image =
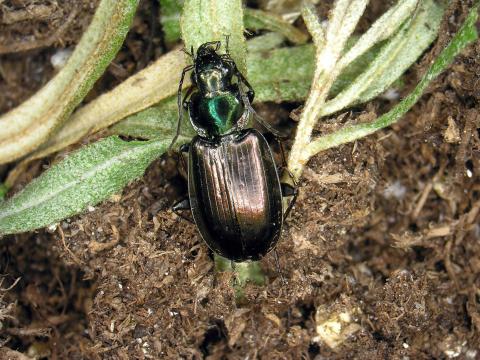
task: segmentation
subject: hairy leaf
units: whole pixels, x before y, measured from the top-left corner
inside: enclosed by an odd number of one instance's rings
[[[180,28],[180,16],[184,1],[182,0],[160,0],[160,22],[162,26],[162,31],[164,34],[164,39],[167,44],[171,44],[179,40],[181,35]]]
[[[443,14],[443,8],[440,3],[431,0],[422,1],[414,18],[405,22],[399,32],[384,44],[376,57],[365,70],[352,84],[335,98],[325,104],[321,111],[322,116],[331,114],[352,105],[366,102],[382,93],[414,63],[437,36],[438,30]]]
[[[182,36],[186,49],[196,51],[201,44],[213,41],[222,41],[223,50],[225,50],[225,37],[229,35],[229,50],[231,55],[241,72],[246,75],[246,44],[244,36],[243,11],[243,5],[241,0],[185,0],[181,22]]]
[[[274,32],[283,36],[293,43],[298,44],[304,44],[308,39],[308,35],[304,33],[284,20],[280,17],[274,14],[254,9],[244,8],[244,27],[252,31],[266,30]],[[180,27],[180,15],[182,11],[184,0],[160,0],[161,11],[160,20],[165,37],[166,43],[172,43],[180,40],[181,36]]]
[[[249,72],[249,79],[256,93],[256,101],[298,101],[305,98],[309,88],[309,82],[313,73],[313,68],[314,50],[312,45],[304,45],[296,47],[276,49],[267,53],[251,53],[247,59],[247,64]]]
[[[127,142],[115,137],[110,137],[79,150],[45,172],[26,186],[24,190],[0,204],[0,235],[27,231],[50,225],[63,219],[81,212],[91,205],[95,205],[118,192],[131,181],[143,175],[146,168],[151,162],[162,154],[170,144],[170,140],[145,142],[137,141]]]
[[[163,139],[168,138],[172,139],[177,128],[178,114],[177,100],[176,96],[163,100],[158,104],[138,113],[128,117],[111,128],[110,132],[114,134],[118,134],[131,137],[145,139]],[[188,120],[185,119],[182,125],[181,134],[189,138],[193,137],[195,133]]]
[[[476,1],[465,22],[457,33],[446,47],[435,60],[414,90],[403,100],[391,110],[387,113],[381,116],[373,122],[345,127],[331,134],[325,135],[315,140],[305,149],[305,153],[303,161],[307,162],[309,158],[321,151],[347,143],[359,139],[391,125],[398,121],[403,115],[407,113],[420,98],[427,87],[435,78],[451,64],[457,55],[473,42],[478,40],[478,33],[475,24],[478,18],[478,10],[480,6],[480,1]]]

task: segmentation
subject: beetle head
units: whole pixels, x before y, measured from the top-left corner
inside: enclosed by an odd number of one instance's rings
[[[231,85],[233,74],[234,74],[233,61],[228,60],[228,56],[222,56],[217,53],[219,45],[215,46],[211,43],[207,43],[201,45],[198,49],[194,61],[194,70],[192,74],[192,81],[195,83],[202,94],[207,96],[216,94],[220,91],[224,91]]]

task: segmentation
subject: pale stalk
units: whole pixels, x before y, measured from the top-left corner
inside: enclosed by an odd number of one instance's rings
[[[476,29],[475,24],[478,18],[478,9],[480,6],[480,1],[477,1],[472,8],[465,22],[455,36],[436,58],[413,91],[391,110],[370,123],[359,124],[345,127],[333,133],[325,135],[313,140],[304,150],[303,155],[308,159],[322,151],[360,139],[386,127],[390,126],[399,120],[411,109],[424,93],[430,83],[450,65],[458,54],[462,51],[470,44],[478,40],[478,33]]]
[[[329,19],[329,25],[327,31],[325,45],[319,49],[318,45],[322,43],[321,39],[315,39],[315,44],[317,47],[317,62],[313,81],[310,92],[301,115],[294,144],[291,150],[288,163],[288,167],[294,178],[298,180],[305,164],[308,160],[304,153],[310,142],[313,129],[319,117],[320,110],[324,104],[332,85],[339,73],[337,68],[337,64],[348,39],[353,32],[368,3],[368,0],[337,0]],[[303,11],[304,19],[308,29],[311,34],[322,34],[318,17],[312,16],[311,9],[306,6]]]

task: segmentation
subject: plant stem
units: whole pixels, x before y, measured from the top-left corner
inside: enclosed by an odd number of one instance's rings
[[[294,144],[291,150],[288,163],[288,167],[294,177],[298,180],[305,164],[303,153],[310,143],[312,131],[314,126],[318,120],[320,111],[325,102],[331,87],[338,76],[338,70],[336,66],[348,39],[353,32],[369,0],[336,0],[330,19],[330,23],[328,27],[324,46],[322,46],[321,33],[322,35],[321,25],[317,16],[312,16],[310,7],[304,10],[304,19],[311,34],[315,34],[315,44],[317,47],[317,62],[310,92],[301,115]]]
[[[454,59],[465,47],[477,39],[478,35],[475,28],[475,23],[478,17],[478,9],[480,2],[477,2],[459,31],[444,50],[440,54],[416,87],[407,97],[390,111],[377,119],[371,123],[361,124],[346,127],[333,133],[321,137],[313,141],[308,145],[303,153],[303,157],[300,158],[300,162],[304,164],[314,155],[324,150],[357,140],[395,123],[417,102],[431,81],[437,77]]]

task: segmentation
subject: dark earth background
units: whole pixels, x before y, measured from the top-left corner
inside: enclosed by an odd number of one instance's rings
[[[0,244],[0,359],[24,359],[24,355],[53,359],[147,359],[158,358],[261,359],[480,359],[480,43],[470,46],[430,87],[421,100],[397,125],[354,143],[319,154],[308,164],[301,182],[299,199],[286,225],[278,250],[284,285],[271,254],[260,262],[267,278],[266,286],[247,285],[243,302],[236,302],[230,273],[215,272],[211,254],[193,226],[171,213],[170,205],[185,193],[185,182],[177,172],[176,159],[164,157],[151,164],[144,177],[127,187],[121,194],[83,214],[64,221],[57,228],[2,238]],[[60,48],[75,46],[91,18],[97,1],[42,1],[10,0],[0,2],[0,113],[6,112],[28,98],[55,74],[50,59]],[[118,84],[166,51],[158,21],[159,3],[144,0],[141,5],[123,48],[87,98],[87,102]],[[472,1],[453,1],[442,22],[439,38],[428,51],[404,76],[405,87],[399,92],[402,97],[409,92],[464,19]],[[388,110],[396,102],[380,99],[349,112],[345,117],[324,120],[317,129],[331,132],[341,122],[357,119],[369,119]],[[333,349],[316,339],[316,326],[329,318],[337,319],[343,313],[351,314],[351,323],[343,327],[342,344]],[[278,127],[292,128],[289,112],[302,104],[257,104],[257,110]],[[16,185],[14,193],[67,152],[32,164]],[[372,0],[359,28],[365,28],[394,1]],[[325,16],[332,1],[321,3],[318,10]],[[0,179],[4,178],[9,167],[0,167]],[[28,12],[17,13],[27,4]]]

